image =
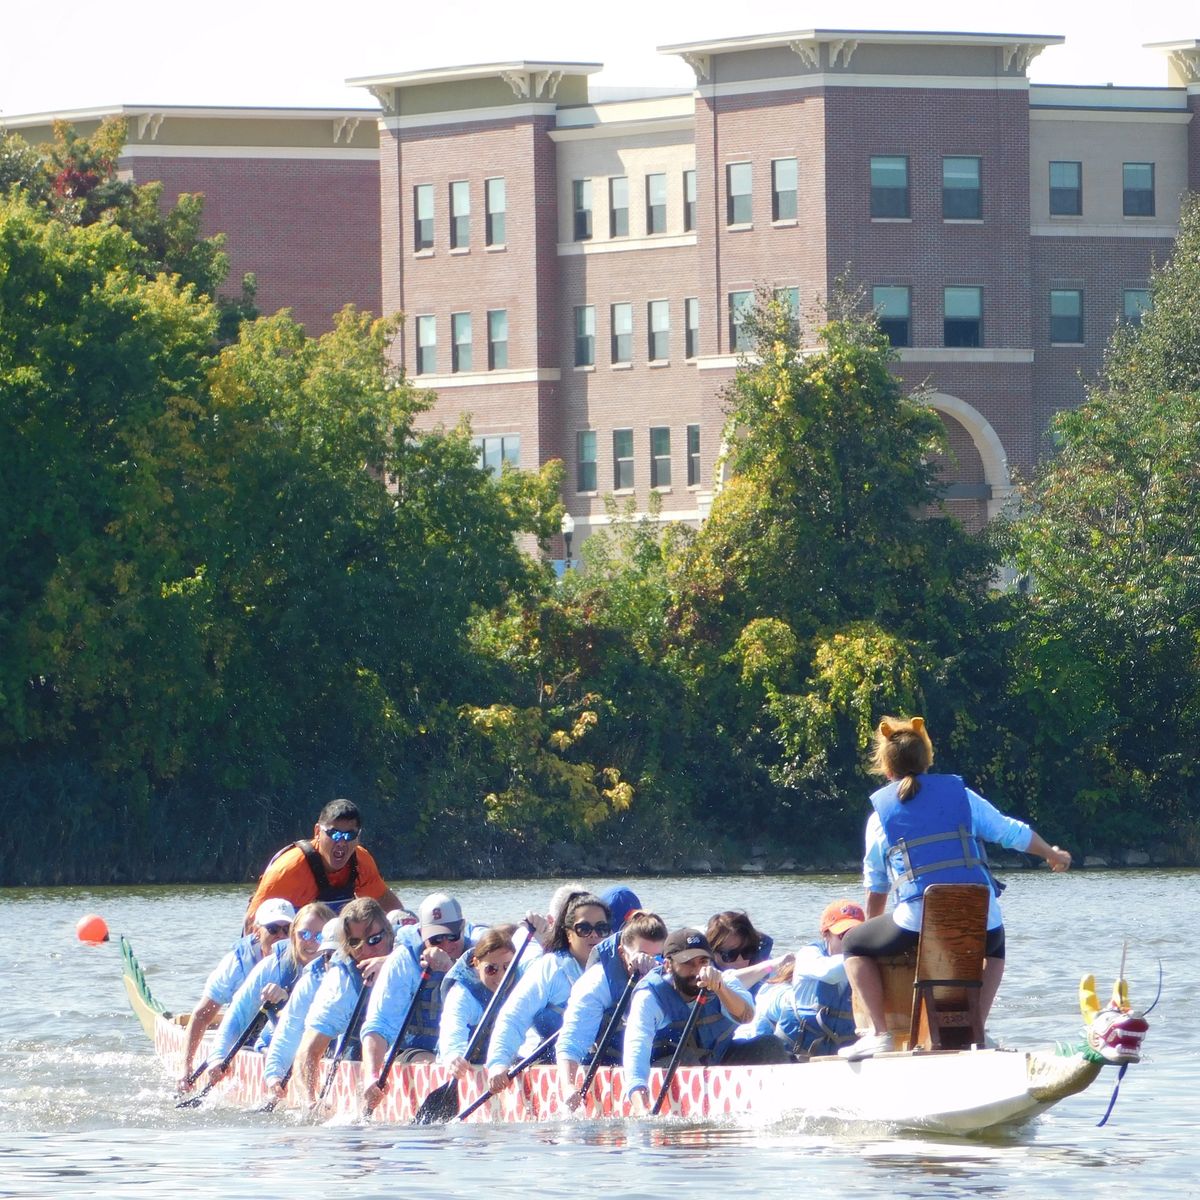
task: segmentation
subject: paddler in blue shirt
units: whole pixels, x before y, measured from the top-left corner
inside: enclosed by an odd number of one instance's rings
[[[274,897],[262,902],[255,911],[252,931],[237,939],[207,978],[201,999],[193,1010],[188,1024],[182,1075],[178,1085],[181,1091],[188,1091],[192,1085],[188,1081],[193,1071],[195,1056],[203,1036],[222,1007],[229,1004],[252,970],[273,946],[287,937],[296,914],[293,905],[287,900]]]
[[[416,996],[416,1003],[397,1062],[433,1061],[436,1053],[445,975],[486,927],[468,926],[457,898],[440,891],[427,896],[418,909],[418,925],[401,928],[394,949],[381,968],[366,1010],[362,1028],[364,1104],[372,1109],[382,1097],[374,1082]],[[422,972],[428,970],[428,977],[421,983]]]
[[[296,1066],[306,1098],[311,1102],[316,1098],[318,1066],[331,1042],[346,1033],[365,982],[364,969],[375,960],[382,961],[393,949],[394,931],[378,901],[362,896],[348,903],[341,912],[342,924],[341,952],[335,956],[320,985],[305,1020],[305,1030],[296,1057]]]
[[[773,1034],[782,1040],[792,1054],[813,1057],[834,1054],[842,1046],[855,1040],[851,993],[841,952],[843,935],[864,922],[865,914],[861,906],[846,898],[826,905],[819,923],[820,939],[800,949],[780,972],[779,982],[769,982],[757,993],[755,1019],[746,1032],[752,1037]]]
[[[439,1025],[437,1061],[455,1074],[460,1080],[466,1077],[472,1064],[464,1057],[472,1038],[515,956],[514,934],[516,926],[508,924],[487,929],[458,960],[447,974]]]
[[[342,922],[338,916],[327,921],[320,932],[318,955],[303,971],[279,1017],[264,1063],[264,1078],[267,1089],[277,1100],[283,1098],[296,1054],[303,1036],[306,1017],[334,954],[340,952]]]
[[[583,1077],[583,1063],[590,1062],[599,1037],[606,1028],[632,975],[643,976],[658,965],[668,933],[665,923],[657,914],[635,910],[623,914],[624,923],[619,935],[612,935],[596,947],[583,974],[571,990],[556,1048],[560,1093],[569,1108],[577,1107]],[[603,1065],[621,1062],[623,1024],[605,1050]]]
[[[626,1026],[623,1056],[625,1095],[634,1116],[644,1115],[650,1108],[648,1081],[653,1058],[668,1060],[678,1043],[694,1003],[707,1000],[692,1029],[693,1046],[685,1048],[681,1062],[685,1065],[720,1063],[730,1048],[735,1028],[753,1017],[753,1004],[747,990],[730,971],[721,972],[712,963],[712,953],[705,935],[695,928],[682,928],[671,933],[664,944],[664,965],[651,971],[634,990]]]
[[[264,1004],[282,1006],[303,970],[319,953],[320,934],[325,923],[333,917],[332,908],[322,903],[305,905],[296,916],[288,938],[276,943],[250,973],[229,1004],[209,1052],[209,1061],[214,1064],[207,1073],[206,1084],[215,1085],[224,1075],[220,1065]],[[271,1041],[276,1017],[272,1016],[266,1023],[253,1048],[262,1050]]]

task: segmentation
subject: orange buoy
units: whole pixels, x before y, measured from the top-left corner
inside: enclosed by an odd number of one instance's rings
[[[76,929],[78,939],[87,944],[96,945],[109,941],[109,931],[106,923],[102,917],[96,914],[87,914],[78,921]]]

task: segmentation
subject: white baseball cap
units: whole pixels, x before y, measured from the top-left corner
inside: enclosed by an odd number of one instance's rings
[[[418,915],[419,931],[422,939],[439,934],[457,935],[462,931],[463,916],[460,904],[456,899],[447,893],[432,893],[420,905]]]
[[[321,931],[319,942],[321,952],[332,951],[336,952],[340,947],[340,941],[343,925],[342,918],[335,916],[327,921]]]
[[[285,899],[274,897],[263,901],[255,912],[254,923],[259,926],[265,926],[276,923],[285,922],[289,924],[295,919],[296,911],[293,905]]]

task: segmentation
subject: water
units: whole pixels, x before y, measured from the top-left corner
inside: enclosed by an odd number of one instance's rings
[[[1012,875],[1004,900],[1010,964],[989,1028],[1005,1045],[1037,1045],[1074,1037],[1080,1025],[1075,993],[1080,975],[1094,971],[1105,994],[1119,967],[1123,939],[1129,939],[1128,975],[1135,1004],[1149,1004],[1163,963],[1163,997],[1151,1017],[1145,1062],[1129,1070],[1109,1126],[1096,1128],[1108,1102],[1115,1070],[1021,1130],[971,1139],[901,1135],[886,1129],[743,1127],[571,1121],[537,1126],[305,1127],[294,1114],[251,1115],[217,1103],[196,1111],[175,1109],[172,1088],[124,999],[117,946],[84,947],[73,936],[78,916],[94,910],[131,939],[154,993],[171,1009],[189,1009],[209,968],[227,946],[239,922],[247,891],[240,888],[143,888],[0,891],[4,954],[0,974],[0,1197],[73,1196],[320,1197],[532,1197],[650,1197],[684,1189],[691,1196],[774,1195],[801,1188],[840,1197],[1135,1197],[1167,1192],[1200,1196],[1200,1155],[1193,1146],[1200,1115],[1197,1072],[1200,1041],[1193,1000],[1200,991],[1200,933],[1190,917],[1200,872],[1091,872],[1057,876],[1041,871]],[[671,924],[701,924],[719,908],[742,907],[784,947],[812,939],[819,912],[831,898],[859,895],[858,880],[843,876],[635,880],[635,890]],[[552,887],[517,881],[451,884],[472,920],[515,919],[531,906],[542,910]],[[426,882],[395,887],[410,908],[435,886]]]

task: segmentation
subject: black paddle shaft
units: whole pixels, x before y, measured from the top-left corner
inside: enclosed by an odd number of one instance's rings
[[[517,977],[518,964],[525,950],[535,936],[532,925],[526,920],[527,937],[515,954],[504,976],[488,1004],[467,1046],[463,1057],[469,1061],[481,1044],[489,1029],[490,1023]],[[415,1124],[431,1124],[448,1122],[458,1114],[458,1080],[452,1077],[428,1094],[417,1109],[413,1119]]]
[[[700,1011],[707,998],[707,993],[701,990],[690,1011],[678,1044],[666,1071],[660,1091],[651,1110],[651,1115],[658,1115],[661,1109]]]
[[[264,1004],[255,1014],[243,1032],[217,1066],[222,1073],[226,1071],[240,1050],[259,1034],[272,1014],[278,1010],[278,1006],[271,1004]],[[215,1085],[215,1081],[208,1084],[197,1094],[177,1102],[176,1108],[189,1108],[198,1106]],[[203,1071],[205,1063],[198,1069]]]
[[[510,1081],[516,1078],[526,1069],[541,1059],[552,1047],[557,1039],[559,1031],[555,1031],[544,1039],[530,1054],[513,1065],[508,1072]],[[485,1088],[485,1092],[464,1109],[456,1114],[456,1119],[461,1121],[466,1119],[491,1098],[492,1093]]]
[[[624,1017],[632,998],[632,994],[639,980],[637,973],[632,971],[615,1009],[596,1046],[595,1052],[578,1092],[580,1104],[584,1101],[592,1083],[602,1063],[603,1054]]]
[[[347,1051],[350,1042],[357,1032],[364,1014],[366,1004],[370,991],[370,985],[364,984],[357,999],[333,1060],[314,1103],[318,1105],[323,1101],[331,1087],[338,1068]]]

